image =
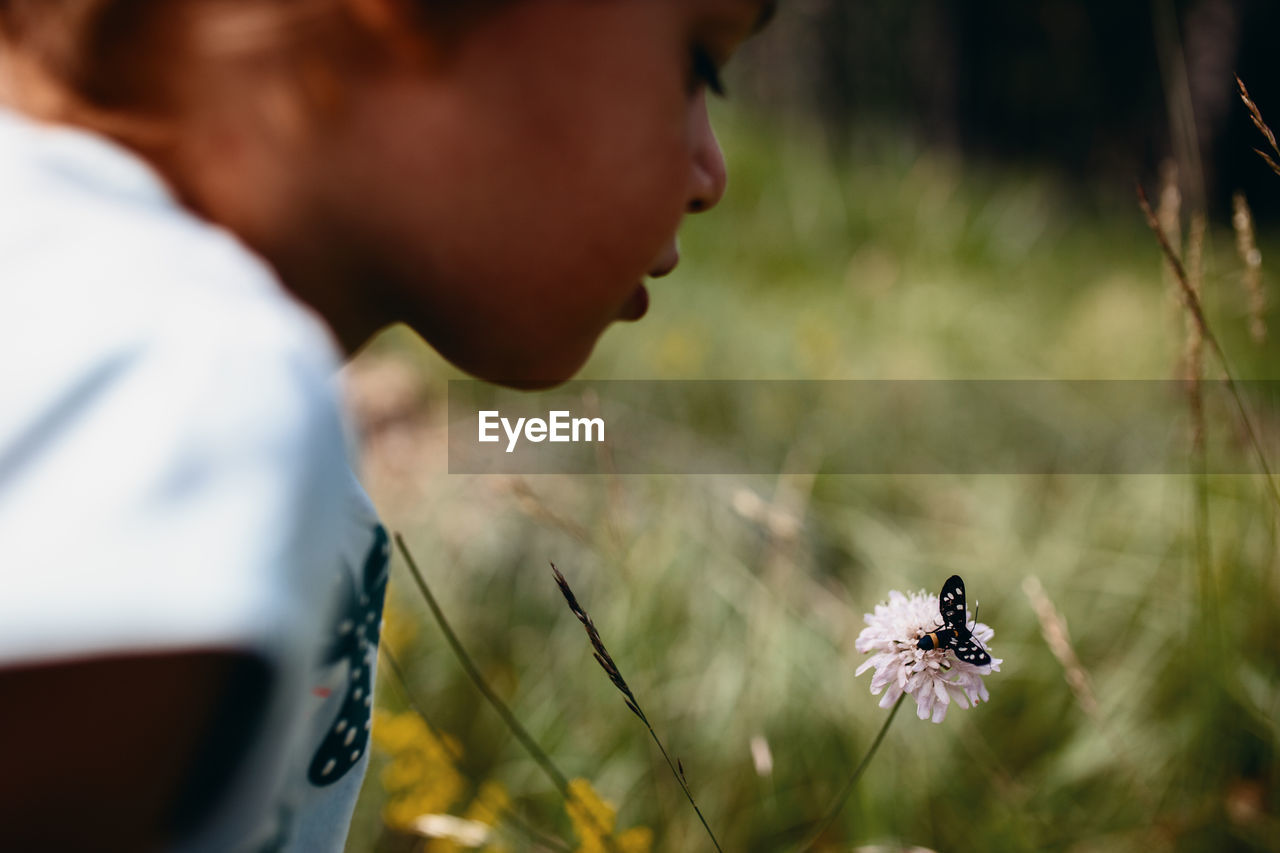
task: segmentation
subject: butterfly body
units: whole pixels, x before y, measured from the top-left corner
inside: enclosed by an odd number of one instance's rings
[[[948,647],[953,647],[960,641],[960,635],[956,630],[948,628],[940,628],[934,631],[925,633],[918,641],[918,647],[925,650]]]
[[[946,580],[939,597],[939,604],[943,625],[933,631],[924,634],[917,640],[917,647],[924,650],[951,649],[958,660],[977,666],[984,666],[991,663],[991,657],[974,636],[967,623],[967,613],[963,580],[956,574]]]

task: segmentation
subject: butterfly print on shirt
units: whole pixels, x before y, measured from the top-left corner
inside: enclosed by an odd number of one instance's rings
[[[386,530],[379,524],[374,531],[374,540],[365,560],[358,590],[349,583],[346,601],[336,627],[334,640],[323,659],[324,665],[333,665],[346,660],[349,676],[346,692],[339,712],[314,755],[308,771],[308,781],[319,788],[337,781],[359,762],[367,747],[371,723],[373,669],[376,659],[384,600],[387,586],[390,545]]]

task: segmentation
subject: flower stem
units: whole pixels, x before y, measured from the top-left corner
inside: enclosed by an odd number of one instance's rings
[[[817,827],[797,849],[795,853],[804,853],[815,845],[838,816],[864,771],[877,751],[906,696],[905,691],[898,699],[867,752],[843,788],[833,801],[826,814]]]

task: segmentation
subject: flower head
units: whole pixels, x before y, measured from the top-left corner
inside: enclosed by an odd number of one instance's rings
[[[998,670],[1003,660],[993,657],[989,665],[977,666],[958,660],[948,648],[921,649],[918,645],[919,638],[942,626],[938,596],[921,591],[907,596],[895,590],[890,592],[888,602],[877,605],[874,612],[863,617],[868,626],[862,630],[854,644],[858,652],[874,654],[857,669],[855,676],[875,667],[870,687],[873,696],[885,692],[879,705],[889,709],[903,693],[910,694],[916,702],[918,718],[941,723],[952,700],[964,708],[990,698],[981,677]],[[975,623],[972,635],[988,649],[994,631],[984,623]]]

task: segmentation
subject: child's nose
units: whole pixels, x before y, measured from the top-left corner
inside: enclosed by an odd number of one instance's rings
[[[692,187],[688,207],[690,213],[702,212],[713,208],[723,197],[727,182],[727,169],[723,154],[703,102],[697,112],[694,142]]]

